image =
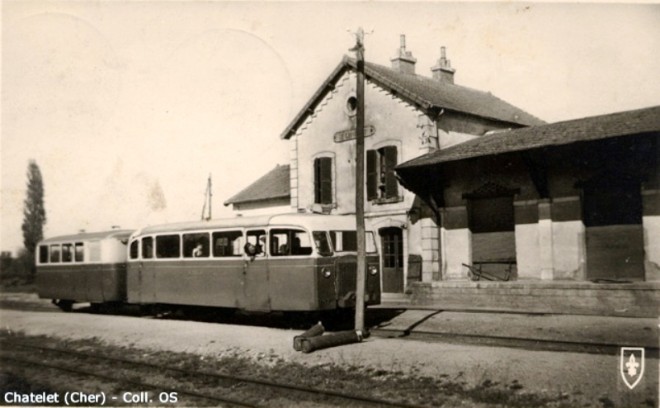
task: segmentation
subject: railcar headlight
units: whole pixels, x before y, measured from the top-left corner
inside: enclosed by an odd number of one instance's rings
[[[373,275],[377,275],[378,273],[378,267],[374,265],[369,265],[368,269],[370,274]]]
[[[323,277],[328,278],[332,275],[332,271],[329,269],[324,267],[321,272],[322,272]]]

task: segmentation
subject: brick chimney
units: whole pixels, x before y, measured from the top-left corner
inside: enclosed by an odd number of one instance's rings
[[[451,67],[451,62],[446,57],[446,49],[443,45],[441,48],[441,58],[437,62],[436,66],[431,68],[433,78],[440,81],[453,84],[454,82],[454,75],[456,70]]]
[[[397,56],[391,59],[392,69],[402,73],[409,74],[415,74],[415,64],[417,59],[413,57],[411,51],[406,51],[405,35],[401,34],[400,37],[400,47],[397,51]]]

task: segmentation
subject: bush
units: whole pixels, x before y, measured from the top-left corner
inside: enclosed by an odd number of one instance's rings
[[[0,257],[0,281],[3,287],[32,283],[34,280],[34,273],[35,267],[33,257],[24,250],[21,250],[16,258],[11,257],[11,253],[3,251]]]

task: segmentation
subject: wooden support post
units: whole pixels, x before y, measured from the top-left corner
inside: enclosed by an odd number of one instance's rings
[[[294,342],[293,346],[295,351],[302,351],[302,340],[309,338],[323,335],[325,329],[321,322],[318,323],[300,335],[294,337]]]
[[[361,342],[363,338],[361,331],[341,331],[316,337],[305,338],[301,340],[301,345],[303,353],[308,353],[317,350],[342,345]]]

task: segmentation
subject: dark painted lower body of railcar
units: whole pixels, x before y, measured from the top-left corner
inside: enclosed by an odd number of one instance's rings
[[[258,257],[251,261],[242,259],[204,260],[159,260],[136,262],[129,262],[127,270],[127,299],[129,303],[144,304],[167,304],[230,308],[251,311],[320,311],[355,307],[356,264],[354,255],[335,258],[297,258],[267,259]],[[366,283],[367,305],[380,303],[380,276],[368,274]],[[368,260],[369,264],[378,265],[378,259],[374,257]]]
[[[126,263],[112,263],[111,264],[57,265],[46,265],[37,267],[36,286],[39,297],[61,301],[102,303],[126,301]]]

